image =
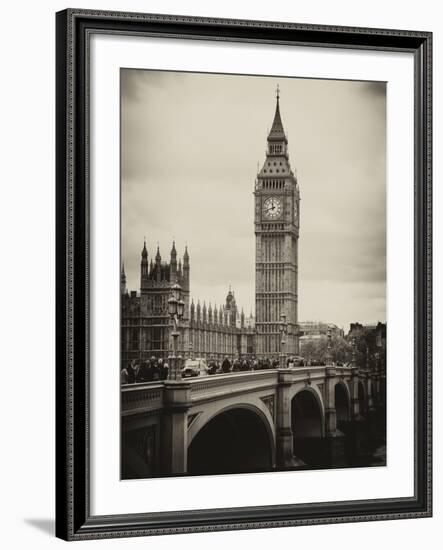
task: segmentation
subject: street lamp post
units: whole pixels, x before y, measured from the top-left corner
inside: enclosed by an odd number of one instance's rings
[[[173,326],[173,330],[171,334],[173,339],[173,354],[170,362],[169,379],[173,380],[177,380],[181,379],[180,361],[178,355],[177,357],[178,351],[179,325],[179,320],[183,317],[185,304],[181,298],[181,286],[177,283],[172,286],[171,292],[171,296],[168,301],[168,310]]]
[[[280,368],[285,368],[286,364],[286,358],[285,347],[286,341],[285,337],[287,333],[287,327],[286,316],[285,314],[281,314],[281,321],[280,326],[281,338],[280,361]]]

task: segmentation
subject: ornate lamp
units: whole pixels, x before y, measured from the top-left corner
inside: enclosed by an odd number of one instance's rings
[[[173,339],[173,354],[171,358],[171,364],[169,374],[169,378],[174,380],[181,379],[181,375],[180,362],[177,356],[177,346],[179,334],[179,320],[183,317],[185,305],[184,301],[181,298],[181,286],[176,282],[171,289],[171,296],[168,300],[168,312],[173,324],[173,330],[171,334]]]
[[[286,343],[285,336],[287,333],[287,327],[286,316],[283,312],[281,315],[281,320],[280,324],[279,329],[281,333],[281,338],[280,361],[280,368],[284,368],[286,365],[286,360],[285,345]]]

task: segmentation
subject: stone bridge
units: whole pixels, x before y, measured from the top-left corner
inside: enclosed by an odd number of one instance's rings
[[[372,412],[379,402],[383,402],[382,385],[379,377],[351,366],[320,366],[251,371],[153,383],[130,384],[122,387],[121,407],[122,423],[122,479],[189,473],[222,473],[292,468],[304,463],[298,455],[298,443],[307,440],[342,437],[341,425],[358,421]]]

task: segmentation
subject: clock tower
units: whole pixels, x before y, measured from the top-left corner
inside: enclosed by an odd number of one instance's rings
[[[256,287],[255,291],[256,309],[256,353],[258,357],[275,357],[281,352],[281,324],[284,314],[287,327],[285,354],[290,355],[299,354],[298,327],[298,261],[299,215],[300,198],[297,180],[290,166],[288,151],[288,141],[285,134],[280,114],[279,91],[277,86],[276,110],[272,126],[267,139],[266,159],[262,168],[257,175],[254,194],[255,200],[255,213],[254,217],[256,242]]]

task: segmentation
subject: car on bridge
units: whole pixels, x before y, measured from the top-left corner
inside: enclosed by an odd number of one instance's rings
[[[199,376],[205,376],[209,375],[209,370],[205,359],[201,358],[194,359],[187,359],[183,368],[181,372],[182,378],[196,377]]]

